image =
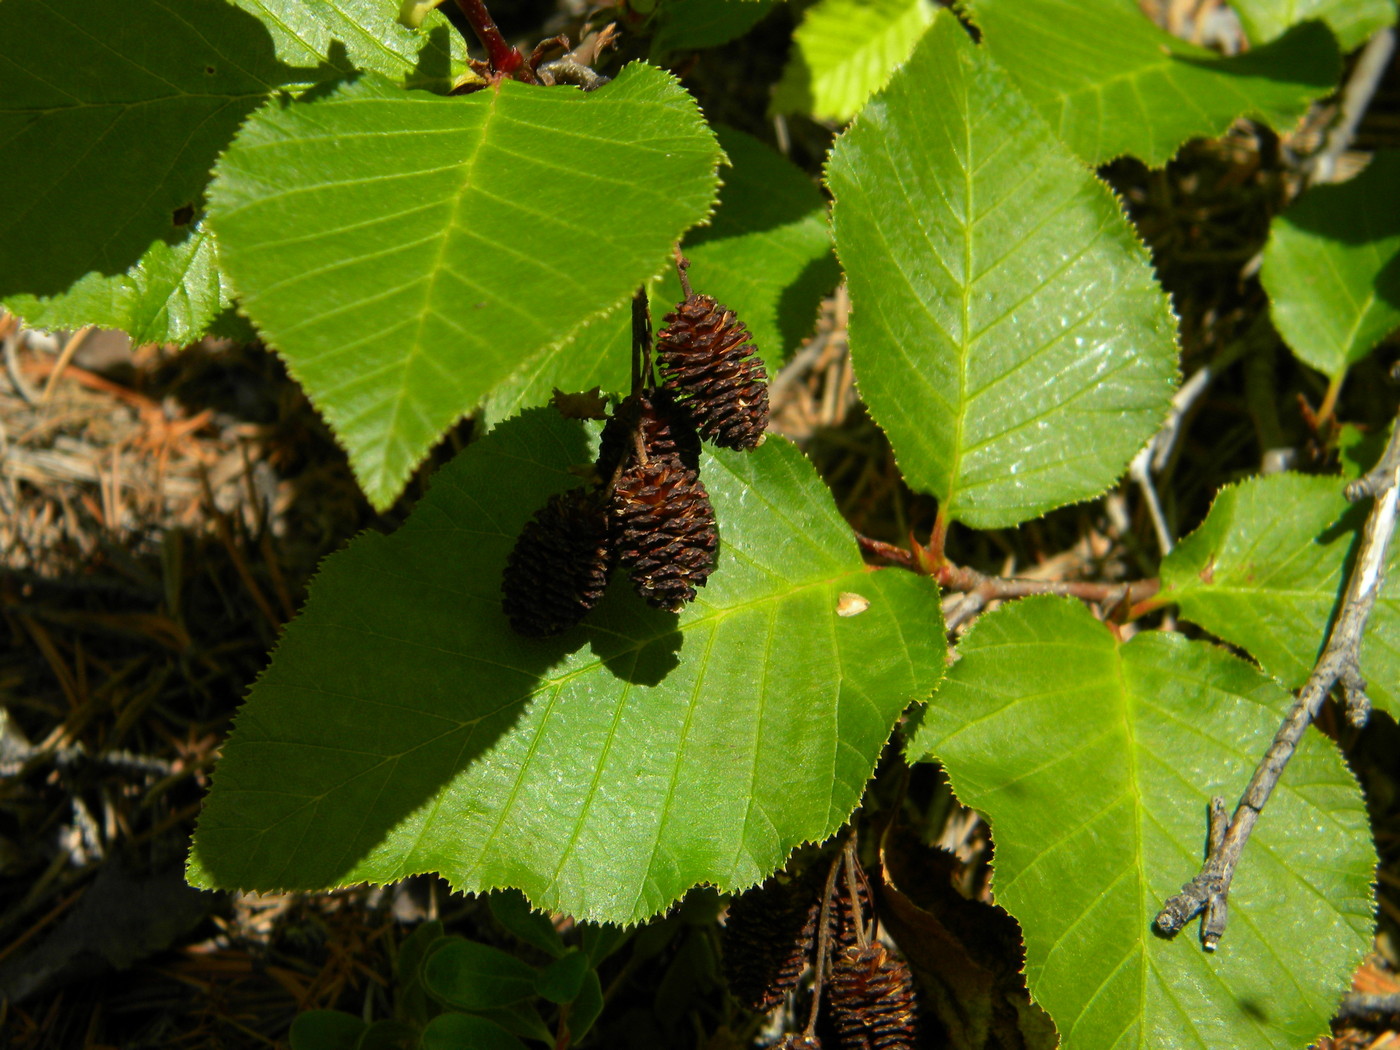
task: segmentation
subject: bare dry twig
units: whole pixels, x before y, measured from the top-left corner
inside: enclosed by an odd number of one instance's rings
[[[1350,722],[1364,725],[1371,707],[1359,668],[1359,653],[1365,627],[1382,585],[1387,551],[1400,512],[1400,427],[1398,423],[1378,466],[1346,489],[1347,498],[1354,501],[1370,495],[1375,501],[1364,525],[1356,562],[1342,596],[1340,609],[1324,650],[1309,679],[1299,693],[1235,809],[1230,825],[1218,842],[1214,842],[1201,871],[1166,903],[1154,920],[1158,930],[1175,935],[1194,915],[1204,912],[1200,937],[1205,948],[1213,951],[1227,924],[1229,888],[1239,859],[1262,810],[1308,725],[1313,721],[1333,686],[1341,685]],[[1213,811],[1223,805],[1223,799],[1212,800]]]

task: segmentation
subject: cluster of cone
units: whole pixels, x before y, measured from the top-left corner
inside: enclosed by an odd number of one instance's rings
[[[818,974],[812,994],[827,1005],[841,1050],[910,1050],[916,1045],[917,1021],[912,972],[874,936],[873,903],[868,884],[854,859],[846,872],[860,877],[818,882],[819,869],[811,869],[806,876],[788,880],[780,876],[736,899],[730,906],[722,938],[724,965],[731,990],[752,1009],[766,1012],[781,1003],[808,971]],[[815,1010],[806,1031],[785,1036],[778,1046],[788,1050],[821,1050]],[[827,936],[818,937],[824,920]]]
[[[667,317],[655,348],[662,386],[647,381],[621,404],[603,428],[594,484],[557,494],[525,525],[508,560],[502,582],[503,610],[515,631],[533,637],[555,636],[575,625],[600,600],[614,566],[625,568],[638,595],[654,607],[674,612],[693,599],[713,569],[719,539],[714,510],[698,472],[701,437],[727,449],[752,449],[761,442],[768,418],[767,375],[742,321],[711,297],[690,293]]]

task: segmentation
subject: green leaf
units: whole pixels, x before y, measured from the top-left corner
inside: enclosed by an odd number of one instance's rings
[[[353,1050],[360,1037],[369,1026],[364,1020],[342,1011],[326,1010],[315,1010],[299,1013],[292,1023],[287,1039],[292,1050]]]
[[[395,962],[394,1017],[420,1027],[439,1011],[437,1005],[429,1001],[423,982],[422,971],[425,958],[444,940],[443,925],[438,919],[422,922],[399,946]]]
[[[822,299],[839,280],[823,198],[808,176],[772,149],[744,133],[720,125],[715,130],[732,166],[721,169],[720,203],[710,224],[692,229],[684,243],[694,287],[730,307],[746,325],[772,377],[786,354],[811,333]],[[610,314],[575,331],[561,343],[537,353],[494,389],[484,405],[483,419],[489,426],[524,409],[547,402],[554,387],[571,392],[599,387],[610,393],[628,393],[630,385],[631,304],[625,303]],[[655,329],[682,296],[673,270],[650,293]]]
[[[630,939],[631,931],[621,926],[613,924],[580,923],[582,933],[581,940],[583,949],[589,956],[594,966],[598,966]]]
[[[75,0],[8,0],[0,5],[0,38],[7,42],[0,63],[0,141],[8,155],[24,161],[0,166],[0,198],[8,202],[0,215],[0,300],[26,320],[50,326],[129,326],[138,340],[183,340],[197,334],[226,301],[213,268],[212,249],[195,220],[213,160],[271,88],[298,74],[276,60],[267,32],[255,19],[219,0],[192,0],[177,7],[151,0],[95,6]]]
[[[1357,527],[1370,504],[1352,508],[1343,497],[1342,479],[1284,474],[1254,479],[1220,490],[1202,527],[1185,539],[1162,561],[1162,598],[1177,602],[1182,616],[1243,649],[1289,689],[1303,686],[1322,650],[1358,539]],[[1362,647],[1360,669],[1375,705],[1400,720],[1400,545],[1392,544],[1388,555],[1387,580],[1371,614]]]
[[[662,70],[635,63],[596,92],[532,87],[511,81],[461,98],[405,92],[369,73],[309,101],[266,107],[251,119],[220,162],[211,192],[211,211],[225,265],[242,297],[243,308],[277,349],[347,449],[359,483],[376,506],[386,507],[439,435],[528,358],[619,303],[662,266],[670,243],[710,212],[719,149],[689,96]]]
[[[1224,650],[1168,632],[1141,632],[1124,645],[1076,601],[1041,597],[1010,604],[982,618],[959,646],[960,658],[930,705],[909,751],[943,762],[958,798],[987,814],[995,844],[993,892],[1024,928],[1028,989],[1053,1017],[1066,1050],[1114,1047],[1295,1048],[1322,1034],[1351,973],[1372,944],[1374,854],[1362,794],[1333,744],[1314,730],[1303,740],[1261,817],[1232,884],[1228,930],[1215,953],[1204,952],[1192,928],[1169,940],[1150,928],[1157,910],[1200,866],[1210,797],[1238,798],[1291,701],[1278,685]]]
[[[1264,250],[1261,280],[1271,299],[1271,316],[1279,332],[1299,358],[1335,381],[1400,324],[1400,198],[1394,190],[1400,183],[1400,151],[1378,151],[1363,172],[1345,183],[1313,187],[1272,222],[1269,242]]]
[[[405,985],[420,979],[420,967],[429,949],[444,936],[444,928],[441,920],[429,920],[420,924],[400,945],[395,967],[395,978],[400,985]]]
[[[1219,136],[1241,115],[1255,116],[1281,132],[1291,129],[1314,100],[1335,90],[1341,62],[1332,34],[1316,21],[1299,25],[1274,42],[1228,59],[1168,34],[1143,15],[1135,0],[964,0],[991,53],[1069,147],[1093,165],[1131,153],[1152,166],[1162,166],[1190,138]]]
[[[691,230],[683,245],[691,264],[690,278],[695,290],[710,295],[731,308],[746,325],[772,376],[781,362],[812,332],[822,300],[840,280],[840,268],[835,261],[825,199],[809,176],[776,151],[746,133],[722,125],[715,130],[732,166],[722,170],[721,204],[710,224]],[[682,296],[678,280],[670,270],[652,299],[656,325]]]
[[[498,1008],[533,997],[537,975],[534,968],[514,956],[488,945],[455,936],[441,944],[426,960],[423,971],[424,983],[431,994],[447,1005],[466,1010],[486,1010]]]
[[[291,624],[235,723],[198,828],[189,874],[199,886],[322,887],[362,881],[392,882],[412,872],[439,871],[461,892],[516,886],[538,907],[602,921],[635,922],[651,916],[703,881],[730,891],[753,884],[775,869],[797,844],[831,835],[848,818],[903,707],[929,693],[941,674],[945,655],[936,587],[906,572],[868,570],[828,491],[796,447],[777,437],[752,453],[719,452],[702,460],[701,474],[716,509],[721,537],[719,563],[700,597],[677,617],[644,606],[621,576],[581,627],[548,642],[515,636],[500,611],[500,576],[519,529],[549,495],[577,483],[567,468],[593,459],[592,428],[538,409],[498,427],[443,468],[404,526],[391,537],[365,533],[324,564],[302,616]],[[871,602],[858,616],[837,615],[843,591]]]
[[[1395,23],[1397,9],[1394,0],[1231,0],[1231,6],[1239,17],[1248,39],[1256,46],[1276,38],[1295,25],[1310,19],[1320,20],[1330,28],[1337,39],[1342,51],[1349,51],[1361,44],[1378,29]]]
[[[844,121],[852,118],[873,92],[880,89],[899,65],[905,61],[932,20],[935,9],[930,0],[819,0],[807,9],[794,35],[794,45],[770,106],[770,113],[800,113],[827,120]]]
[[[578,995],[571,1005],[568,1023],[571,1036],[574,1042],[581,1040],[588,1032],[601,1014],[604,1006],[603,992],[600,979],[596,970],[591,969],[586,972]]]
[[[592,970],[589,957],[578,949],[573,949],[540,971],[536,984],[536,993],[548,1001],[560,1004],[570,1002],[579,995],[585,978]]]
[[[396,1019],[383,1018],[370,1024],[355,1043],[355,1050],[416,1050],[420,1031],[414,1026]]]
[[[385,37],[382,5],[375,0],[244,2],[246,11],[219,0],[186,0],[177,6],[152,0],[94,6],[75,0],[8,0],[0,6],[0,36],[7,44],[0,65],[0,144],[22,161],[0,169],[0,301],[32,325],[54,328],[92,324],[125,330],[138,342],[191,342],[228,305],[230,289],[219,273],[214,243],[201,220],[210,169],[248,115],[276,88],[311,84],[343,75],[358,63],[415,83],[429,70],[449,71],[445,25],[439,15],[419,34],[397,27]]]
[[[482,408],[480,424],[489,427],[517,414],[524,409],[548,404],[554,389],[570,392],[581,392],[597,387],[608,393],[624,395],[630,392],[631,329],[631,306],[629,300],[607,314],[577,329],[562,341],[531,356],[511,374],[493,387]]]
[[[437,1017],[424,1029],[419,1050],[511,1050],[525,1050],[524,1044],[500,1026],[485,1018],[459,1013],[446,1013]]]
[[[769,13],[774,0],[667,0],[657,8],[655,31],[651,41],[650,58],[654,63],[664,65],[673,54],[719,46],[745,34]]]
[[[861,390],[872,415],[888,434],[905,479],[916,489],[937,494],[948,517],[979,528],[1011,525],[1104,491],[1155,431],[1166,411],[1175,377],[1174,322],[1143,250],[1108,189],[1070,157],[1002,73],[947,12],[941,14],[908,63],[838,141],[828,167],[837,249],[847,272],[852,302],[850,347]]]
[[[532,999],[493,1009],[485,1009],[474,1011],[478,1016],[486,1018],[513,1035],[535,1040],[549,1046],[554,1046],[556,1039],[550,1026],[546,1024],[539,1011],[536,1001]]]
[[[402,85],[445,93],[466,68],[466,45],[440,12],[432,11],[416,31],[398,23],[394,4],[383,0],[228,0],[258,18],[271,38],[277,57],[287,65],[320,67],[314,82],[322,82],[359,70],[375,71]]]
[[[231,291],[218,266],[215,243],[201,220],[194,220],[190,234],[172,242],[154,239],[135,265],[121,274],[105,275],[93,269],[78,278],[65,291],[49,297],[15,293],[5,298],[4,305],[31,326],[53,330],[74,329],[90,324],[124,330],[135,343],[169,342],[183,345],[195,341],[208,330],[217,316],[231,304]],[[173,221],[184,216],[172,213],[172,234],[176,232]]]
[[[565,953],[564,944],[550,916],[546,913],[533,909],[523,895],[517,891],[507,890],[491,894],[488,900],[492,915],[517,938],[557,958]]]

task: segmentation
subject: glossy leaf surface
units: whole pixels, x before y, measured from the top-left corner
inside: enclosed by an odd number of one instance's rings
[[[1127,153],[1155,166],[1164,165],[1189,138],[1220,136],[1239,115],[1254,115],[1281,132],[1291,129],[1314,100],[1333,91],[1341,68],[1333,35],[1319,22],[1303,23],[1275,41],[1229,59],[1168,34],[1144,15],[1134,0],[967,0],[966,6],[992,54],[1070,148],[1094,165]]]
[[[360,484],[376,507],[389,504],[433,441],[532,354],[558,342],[587,320],[616,306],[663,265],[669,245],[711,211],[719,149],[690,97],[662,70],[635,63],[597,92],[531,87],[511,81],[461,98],[406,92],[371,74],[307,101],[267,107],[248,123],[220,163],[210,200],[225,263],[248,314],[279,352],[347,449]]]
[[[850,346],[860,388],[875,420],[886,430],[908,484],[938,496],[948,517],[980,528],[1011,525],[1105,490],[1159,426],[1175,377],[1174,322],[1145,254],[1110,192],[1067,153],[1006,77],[945,12],[888,87],[872,101],[838,142],[828,169],[838,253],[847,271],[852,303]]]
[[[928,707],[910,754],[931,754],[943,763],[958,798],[987,815],[995,844],[993,891],[1025,931],[1029,991],[1054,1019],[1066,1050],[1114,1047],[1297,1048],[1321,1035],[1353,969],[1371,946],[1374,856],[1361,791],[1331,742],[1313,730],[1300,745],[1255,830],[1230,891],[1230,925],[1216,952],[1203,952],[1193,923],[1173,940],[1158,936],[1150,926],[1158,909],[1201,865],[1208,802],[1213,795],[1237,798],[1292,699],[1277,684],[1221,648],[1168,632],[1142,632],[1124,645],[1076,601],[1034,597],[984,615],[959,646],[961,657]]]
[[[1260,275],[1271,302],[1271,316],[1280,333],[1298,358],[1335,380],[1400,324],[1400,192],[1400,151],[1377,151],[1364,171],[1344,183],[1313,187],[1273,221]]]
[[[645,607],[620,576],[582,626],[554,640],[515,636],[500,611],[502,565],[522,525],[549,494],[577,483],[568,468],[593,458],[585,426],[539,409],[501,425],[442,470],[405,525],[394,536],[362,535],[324,564],[302,617],[292,623],[238,718],[198,828],[189,876],[200,885],[312,888],[438,870],[463,892],[515,885],[537,906],[604,921],[633,922],[657,913],[700,881],[735,890],[767,876],[797,844],[832,834],[853,810],[896,719],[909,701],[927,697],[943,671],[944,651],[936,587],[908,572],[867,570],[827,491],[800,452],[778,437],[751,453],[722,453],[702,459],[701,474],[715,506],[721,534],[719,564],[699,598],[676,617]],[[871,601],[859,616],[837,616],[843,591]]]
[[[1283,474],[1249,480],[1221,490],[1201,528],[1183,540],[1162,563],[1163,597],[1177,602],[1182,616],[1245,650],[1288,688],[1302,687],[1317,662],[1346,580],[1346,573],[1369,502],[1352,509],[1342,495],[1343,479]],[[1361,671],[1373,702],[1400,720],[1400,547],[1391,544],[1385,585],[1371,613],[1361,651]]]
[[[826,120],[843,121],[850,119],[873,93],[887,82],[895,68],[905,61],[931,21],[935,9],[930,0],[819,0],[803,13],[803,20],[794,33],[793,48],[781,80],[775,88],[770,110],[775,113],[799,113]]]

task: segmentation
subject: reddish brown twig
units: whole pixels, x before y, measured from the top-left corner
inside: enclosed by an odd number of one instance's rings
[[[486,48],[490,67],[494,73],[537,83],[537,78],[522,52],[506,42],[482,0],[455,0],[482,45]]]
[[[1068,596],[1087,601],[1121,604],[1133,608],[1157,595],[1160,585],[1157,579],[1138,580],[1126,583],[1108,583],[1085,581],[1056,581],[995,577],[944,561],[927,572],[945,589],[978,594],[985,601],[1008,599],[1047,594]],[[910,551],[886,542],[858,535],[857,539],[865,556],[872,561],[922,572],[919,558]]]

